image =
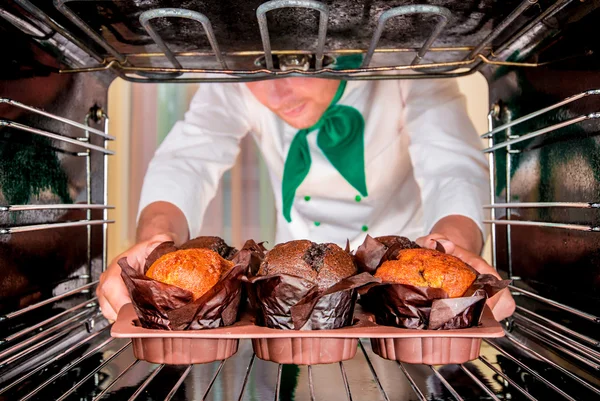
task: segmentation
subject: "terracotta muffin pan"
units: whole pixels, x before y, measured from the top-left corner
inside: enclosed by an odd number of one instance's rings
[[[171,331],[146,329],[136,325],[137,317],[132,305],[128,304],[122,308],[111,330],[112,337],[132,339],[135,358],[155,363],[176,364],[207,363],[228,358],[236,353],[239,339],[252,339],[254,351],[259,358],[279,363],[305,365],[333,363],[354,358],[359,338],[370,338],[374,352],[384,358],[410,363],[438,365],[436,364],[462,363],[478,358],[482,338],[495,338],[504,336],[504,329],[494,318],[489,308],[485,308],[480,326],[474,328],[447,330],[416,330],[377,325],[373,320],[372,316],[362,311],[358,305],[355,311],[355,324],[349,327],[331,330],[300,331],[272,329],[255,325],[252,316],[244,315],[238,322],[231,326],[212,329],[184,331]]]

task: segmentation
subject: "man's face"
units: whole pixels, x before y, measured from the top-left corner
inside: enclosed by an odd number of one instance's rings
[[[257,100],[271,110],[287,123],[295,128],[301,129],[310,127],[316,123],[330,104],[339,86],[340,82],[336,80],[312,78],[284,78],[248,83],[246,84]]]

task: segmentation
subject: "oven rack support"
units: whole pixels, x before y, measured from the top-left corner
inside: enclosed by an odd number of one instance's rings
[[[171,18],[184,18],[193,20],[199,22],[202,26],[207,36],[212,49],[219,63],[223,69],[227,69],[227,65],[223,58],[218,46],[210,21],[205,15],[195,11],[178,8],[164,8],[145,11],[140,15],[139,20],[141,24],[149,35],[160,48],[175,68],[182,68],[182,66],[158,33],[150,23],[151,19],[168,17]]]
[[[415,14],[435,15],[439,17],[438,22],[426,41],[416,55],[411,64],[415,65],[420,63],[425,55],[429,50],[433,43],[444,29],[452,15],[451,11],[444,7],[428,5],[410,5],[404,6],[396,7],[386,11],[380,15],[375,32],[373,36],[368,50],[363,60],[362,67],[366,69],[369,65],[386,24],[389,19],[399,16]]]
[[[377,30],[371,40],[371,47],[366,52],[368,62],[375,52],[394,50],[417,52],[412,64],[387,67],[367,67],[348,70],[336,70],[322,67],[327,26],[328,9],[326,4],[312,0],[273,0],[262,4],[257,11],[257,17],[263,42],[263,52],[233,52],[225,55],[247,56],[251,53],[264,55],[267,65],[267,69],[245,70],[233,70],[225,68],[226,64],[218,47],[217,39],[212,32],[209,20],[200,17],[190,10],[169,8],[170,16],[189,18],[202,22],[214,52],[207,54],[217,57],[223,69],[182,68],[176,58],[180,56],[171,52],[162,38],[155,32],[147,31],[164,52],[155,54],[144,53],[127,55],[119,52],[68,7],[68,3],[74,0],[54,0],[55,7],[78,27],[92,40],[106,51],[113,59],[103,59],[100,67],[88,67],[62,70],[61,73],[89,72],[113,69],[120,77],[136,82],[166,82],[175,80],[189,82],[241,82],[290,75],[316,76],[351,79],[394,79],[400,76],[407,79],[437,78],[467,75],[478,71],[482,64],[534,67],[548,63],[532,63],[510,62],[492,60],[498,53],[488,49],[489,44],[517,20],[532,5],[537,4],[537,0],[524,0],[497,26],[479,43],[475,47],[463,48],[470,53],[459,61],[420,64],[420,61],[431,48],[433,42],[443,29],[446,20],[452,15],[444,9],[432,10],[434,6],[420,5],[401,7],[385,11],[379,20]],[[306,7],[319,10],[320,18],[316,55],[316,71],[289,70],[276,72],[273,68],[272,55],[278,52],[271,50],[265,12],[282,7]],[[407,13],[407,7],[413,7],[416,13],[433,12],[442,17],[425,43],[420,49],[376,49],[376,44],[386,19],[394,15]],[[504,49],[540,22],[564,8],[572,0],[558,0],[501,45],[498,49]],[[74,37],[27,0],[15,0],[21,5],[53,29],[69,38]],[[152,57],[156,55],[168,58],[176,68],[150,67],[136,67],[131,60],[137,57]],[[236,75],[236,77],[180,77],[183,73]],[[143,12],[148,16],[157,16],[166,9],[156,9]],[[306,50],[292,50],[284,52],[290,54],[306,54]],[[409,70],[416,70],[419,74],[400,74]],[[439,51],[457,51],[453,48],[440,48]],[[146,29],[152,29],[146,20]],[[365,50],[356,50],[357,53],[365,53]],[[332,54],[343,53],[332,50]],[[482,53],[489,50],[487,57]],[[396,72],[393,76],[386,72]],[[451,72],[457,69],[461,71]]]
[[[326,37],[329,12],[328,6],[322,2],[311,0],[272,0],[260,5],[257,9],[256,13],[264,51],[266,65],[268,70],[274,70],[272,52],[266,15],[267,12],[283,8],[306,8],[316,10],[320,13],[317,46],[315,54],[316,70],[322,69],[324,54],[324,49]]]

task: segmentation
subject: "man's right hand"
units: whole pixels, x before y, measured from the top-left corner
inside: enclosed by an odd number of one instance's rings
[[[128,291],[121,277],[121,269],[117,263],[120,258],[127,257],[128,264],[142,273],[147,258],[152,251],[161,243],[170,241],[174,241],[173,236],[166,234],[158,234],[145,241],[139,243],[115,258],[110,264],[107,270],[101,274],[98,286],[96,292],[103,315],[109,320],[115,321],[120,308],[124,305],[131,302]]]

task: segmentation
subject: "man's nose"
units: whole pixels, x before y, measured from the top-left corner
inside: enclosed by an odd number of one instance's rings
[[[271,108],[276,109],[288,103],[293,94],[292,89],[287,79],[273,79],[268,82],[268,101]]]

